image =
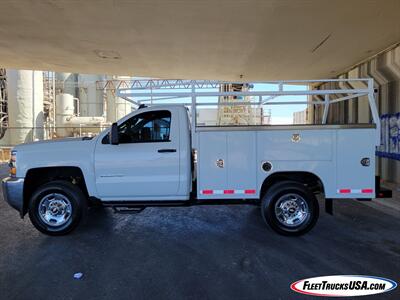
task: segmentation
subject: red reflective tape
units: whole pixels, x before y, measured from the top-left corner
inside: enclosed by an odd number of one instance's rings
[[[373,189],[362,189],[361,192],[364,193],[373,193]]]
[[[250,190],[245,190],[245,194],[255,194],[256,192],[256,190],[252,189],[248,189]]]
[[[234,194],[234,190],[224,190],[224,194]]]
[[[203,190],[202,193],[205,194],[213,194],[213,190]]]
[[[344,194],[351,193],[351,189],[340,189],[339,192],[342,193],[346,193]]]

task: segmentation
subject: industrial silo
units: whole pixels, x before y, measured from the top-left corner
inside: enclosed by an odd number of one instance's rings
[[[115,122],[131,112],[132,112],[132,104],[122,98],[116,96],[116,90],[112,89],[106,89],[105,91],[107,100],[106,103],[106,112],[107,122]],[[121,81],[126,80],[130,80],[130,77],[124,76],[105,76],[104,80],[113,80],[116,84]]]
[[[7,69],[8,91],[8,109],[9,129],[8,127],[9,142],[11,145],[43,139],[43,71],[15,70]]]

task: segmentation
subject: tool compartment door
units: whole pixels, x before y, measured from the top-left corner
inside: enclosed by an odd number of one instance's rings
[[[199,132],[198,155],[198,163],[197,194],[199,199],[204,199],[219,198],[222,196],[217,192],[227,185],[227,170],[225,166],[227,155],[227,136],[226,132]],[[217,160],[222,160],[223,165],[217,165]]]
[[[346,129],[346,130],[337,130],[337,190],[336,188],[337,198],[349,198],[353,197],[360,198],[375,198],[375,147],[374,143],[375,133],[375,129]],[[365,163],[367,159],[370,163]]]
[[[257,172],[256,134],[256,131],[233,131],[228,133],[227,143],[228,149],[227,155],[228,155],[227,163],[228,179],[228,188],[234,191],[234,193],[231,198],[258,198],[257,182],[256,178]]]
[[[258,197],[256,186],[256,155],[255,132],[234,131],[228,132],[199,132],[198,163],[198,175],[197,194],[199,199],[234,199],[253,198]]]

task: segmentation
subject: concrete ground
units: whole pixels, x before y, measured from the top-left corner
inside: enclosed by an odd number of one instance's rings
[[[27,217],[21,220],[16,212],[0,199],[0,299],[7,299],[285,299],[308,298],[290,291],[289,284],[297,280],[309,277],[338,274],[357,274],[381,276],[400,282],[400,205],[393,200],[379,200],[371,203],[343,200],[335,204],[335,217],[330,216],[322,211],[316,227],[305,236],[294,238],[279,236],[264,225],[258,208],[253,206],[205,206],[182,208],[150,208],[137,215],[118,215],[107,209],[94,209],[90,211],[86,222],[70,235],[62,237],[48,237],[35,230]],[[400,299],[400,288],[381,296],[366,297],[372,299]],[[81,280],[72,279],[76,271],[84,274]],[[2,178],[8,173],[3,165],[0,169]]]

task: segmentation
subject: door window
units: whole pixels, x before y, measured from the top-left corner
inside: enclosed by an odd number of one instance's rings
[[[170,135],[171,115],[170,111],[164,110],[160,111],[151,111],[136,115],[119,125],[118,129],[119,141],[120,144],[129,143],[164,142],[168,142],[170,139]],[[103,144],[109,143],[109,136],[107,135],[103,140]]]

